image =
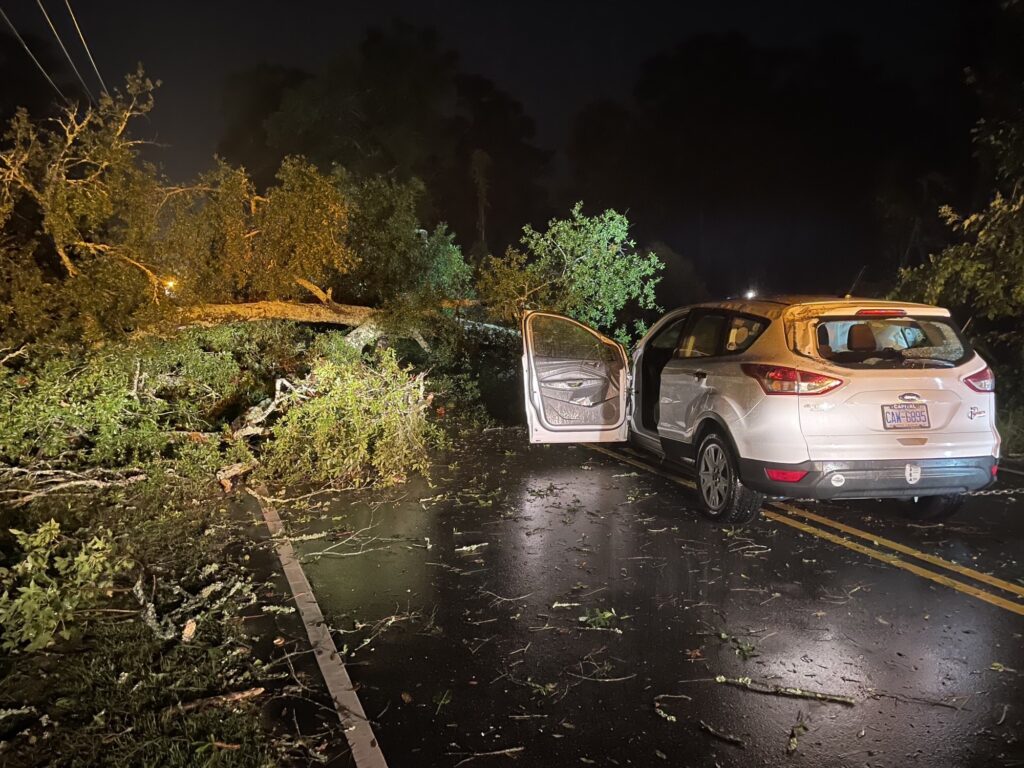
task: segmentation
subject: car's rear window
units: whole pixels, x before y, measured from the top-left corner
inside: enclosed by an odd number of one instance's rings
[[[950,319],[943,317],[822,317],[813,322],[817,356],[834,364],[852,368],[950,368],[965,362],[972,354],[971,348]]]

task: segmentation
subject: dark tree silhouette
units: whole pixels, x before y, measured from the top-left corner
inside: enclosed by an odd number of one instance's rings
[[[914,91],[866,64],[853,40],[834,36],[809,49],[758,46],[738,35],[696,37],[649,61],[637,80],[631,104],[595,103],[580,112],[572,129],[570,152],[570,195],[631,212],[641,238],[660,239],[693,260],[715,289],[752,285],[764,289],[846,289],[861,266],[880,267],[884,252],[877,197],[895,182],[909,188],[935,166],[938,140],[929,129],[931,116],[919,103]],[[670,263],[665,283],[674,282]]]
[[[543,220],[550,212],[542,183],[550,156],[533,145],[534,125],[520,103],[486,79],[460,72],[456,55],[444,47],[434,31],[396,22],[385,30],[372,29],[356,49],[339,54],[321,73],[313,75],[264,66],[236,75],[229,84],[229,127],[219,149],[227,160],[251,168],[258,183],[267,183],[281,158],[292,153],[305,156],[325,170],[339,165],[359,180],[382,174],[403,183],[418,178],[426,190],[420,199],[420,219],[429,224],[446,221],[474,253],[500,252],[517,239],[523,223]]]

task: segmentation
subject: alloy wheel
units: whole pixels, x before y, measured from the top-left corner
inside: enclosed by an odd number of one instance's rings
[[[699,480],[701,492],[705,503],[713,510],[720,510],[727,499],[730,476],[730,470],[725,452],[720,445],[713,443],[706,447],[701,456],[699,471]]]

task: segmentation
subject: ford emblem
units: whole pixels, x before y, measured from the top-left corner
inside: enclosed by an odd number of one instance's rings
[[[899,395],[899,400],[906,402],[913,402],[920,401],[921,397],[917,393],[910,392]]]

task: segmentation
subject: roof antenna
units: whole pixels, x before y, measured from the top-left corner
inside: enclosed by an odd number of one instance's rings
[[[851,299],[853,293],[860,281],[866,269],[866,264],[861,267],[853,282],[843,298]]]

